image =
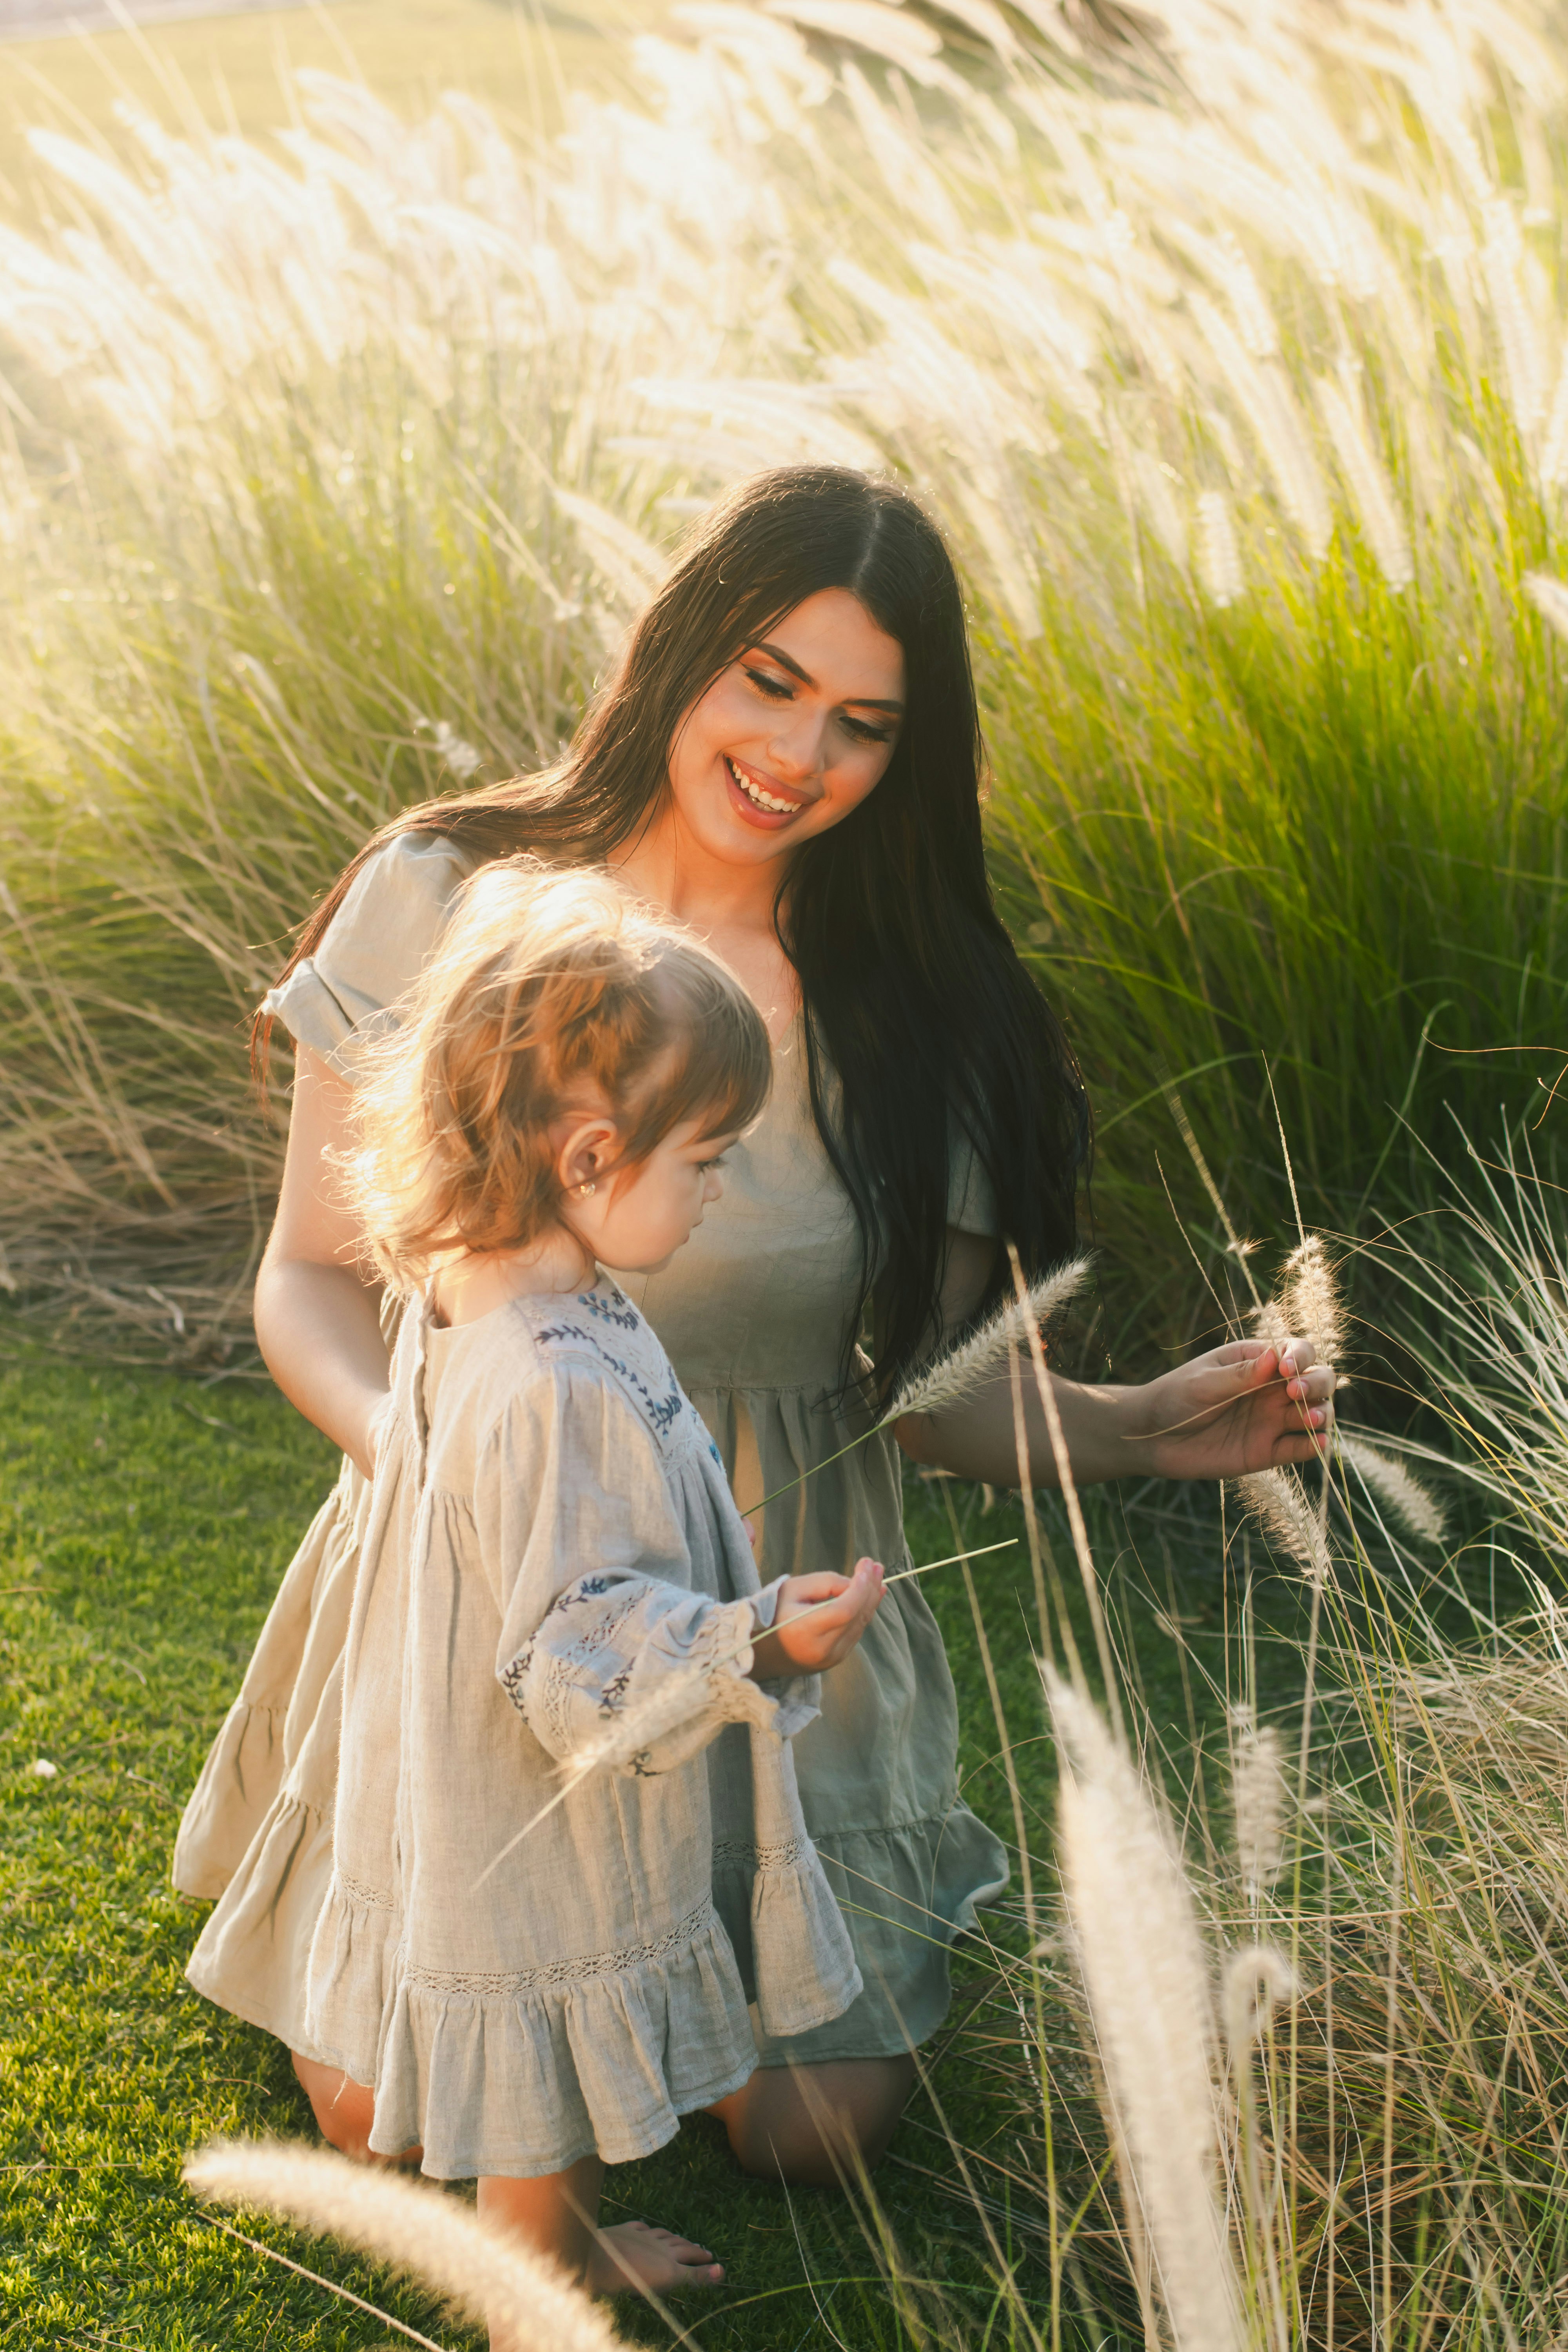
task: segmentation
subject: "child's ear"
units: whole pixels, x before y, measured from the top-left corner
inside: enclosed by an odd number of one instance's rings
[[[584,1185],[595,1185],[616,1155],[616,1131],[611,1119],[601,1116],[576,1123],[562,1144],[558,1156],[556,1172],[563,1192],[569,1196],[581,1191]]]

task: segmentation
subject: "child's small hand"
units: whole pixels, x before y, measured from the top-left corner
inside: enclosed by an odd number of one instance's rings
[[[880,1562],[862,1557],[849,1579],[828,1571],[785,1579],[780,1591],[773,1628],[754,1643],[751,1678],[760,1680],[827,1670],[841,1662],[858,1643],[882,1599],[884,1570]]]

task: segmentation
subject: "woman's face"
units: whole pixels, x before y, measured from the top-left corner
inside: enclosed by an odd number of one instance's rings
[[[671,747],[668,781],[677,821],[710,856],[727,863],[762,864],[794,853],[805,841],[841,821],[871,793],[889,765],[903,713],[906,688],[903,651],[848,591],[830,588],[798,604],[727,668],[689,712]]]

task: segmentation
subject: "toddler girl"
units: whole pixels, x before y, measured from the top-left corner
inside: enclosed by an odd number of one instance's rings
[[[721,1152],[763,1107],[772,1065],[763,1020],[719,961],[598,876],[515,860],[478,875],[395,1032],[372,1047],[357,1089],[362,1148],[346,1172],[387,1281],[406,1295],[361,1544],[346,1654],[332,1871],[310,1948],[304,2032],[323,2074],[374,2088],[373,2154],[421,2153],[427,2175],[479,2178],[480,2208],[605,2289],[626,2284],[594,2232],[602,2166],[643,2157],[746,2080],[755,2064],[750,2000],[767,2035],[798,2035],[842,2013],[861,1989],[847,1933],[802,1822],[787,1740],[816,1714],[816,1673],[848,1654],[880,1598],[882,1569],[784,1579],[761,1592],[746,1533],[707,1432],[652,1331],[599,1265],[649,1271],[668,1261],[721,1190]]]

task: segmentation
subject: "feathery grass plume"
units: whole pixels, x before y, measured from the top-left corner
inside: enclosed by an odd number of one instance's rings
[[[1080,1290],[1090,1271],[1093,1258],[1087,1254],[1051,1272],[1030,1286],[1026,1300],[1006,1299],[977,1330],[950,1351],[920,1369],[904,1382],[882,1417],[882,1427],[908,1414],[939,1412],[964,1399],[1005,1361],[1009,1344],[1026,1345],[1028,1330],[1041,1328]]]
[[[1568,585],[1551,574],[1537,570],[1524,573],[1522,583],[1524,593],[1535,609],[1559,636],[1568,639]],[[1568,374],[1568,362],[1564,372]]]
[[[1568,478],[1568,344],[1566,342],[1542,438],[1539,470],[1542,488],[1549,491],[1561,488]]]
[[[1061,1868],[1077,1953],[1135,2199],[1178,2352],[1240,2352],[1238,2296],[1215,2190],[1217,2147],[1215,2085],[1210,2066],[1213,2019],[1207,1969],[1188,1883],[1138,1776],[1089,1702],[1047,1667],[1041,1667],[1063,1768],[1059,1804]]]
[[[1223,313],[1204,296],[1190,296],[1191,310],[1217,362],[1222,380],[1251,426],[1283,506],[1300,529],[1311,560],[1321,562],[1331,538],[1332,521],[1326,489],[1285,372],[1275,360],[1255,361]]]
[[[1409,542],[1396,503],[1394,488],[1368,436],[1359,408],[1338,382],[1325,376],[1315,386],[1319,406],[1356,504],[1366,540],[1389,586],[1396,592],[1409,585],[1415,574]]]
[[[1394,1511],[1415,1535],[1435,1545],[1441,1545],[1447,1533],[1446,1515],[1430,1493],[1403,1465],[1360,1439],[1337,1432],[1337,1453],[1378,1499]]]
[[[1243,1886],[1254,1900],[1274,1885],[1281,1866],[1287,1787],[1279,1732],[1272,1726],[1258,1726],[1253,1707],[1244,1704],[1232,1708],[1231,1785],[1236,1853]]]
[[[1222,610],[1236,603],[1245,591],[1242,562],[1229,502],[1222,491],[1205,489],[1197,499],[1198,525],[1197,562],[1200,577],[1208,597]]]
[[[1310,1505],[1299,1478],[1288,1470],[1269,1469],[1237,1479],[1235,1487],[1245,1507],[1260,1524],[1266,1535],[1303,1569],[1320,1588],[1331,1579],[1332,1562],[1318,1512]]]
[[[268,2210],[321,2234],[331,2234],[414,2277],[529,2352],[625,2352],[604,2311],[555,2265],[513,2237],[492,2232],[452,2198],[323,2150],[279,2141],[216,2141],[191,2155],[184,2167],[184,2179],[195,2194],[237,2208]]]
[[[1343,1350],[1343,1320],[1336,1272],[1329,1261],[1321,1236],[1310,1234],[1290,1254],[1286,1262],[1279,1302],[1289,1330],[1310,1339],[1321,1360],[1332,1367]]]
[[[1226,1958],[1222,1976],[1222,2000],[1226,2042],[1234,2064],[1243,2063],[1247,2053],[1268,2029],[1278,2008],[1295,1999],[1299,1990],[1296,1975],[1284,1955],[1271,1947],[1255,1944],[1240,1948]]]
[[[1262,1339],[1278,1353],[1281,1352],[1294,1333],[1285,1309],[1278,1298],[1271,1296],[1261,1301],[1254,1310],[1251,1318],[1254,1335]]]

